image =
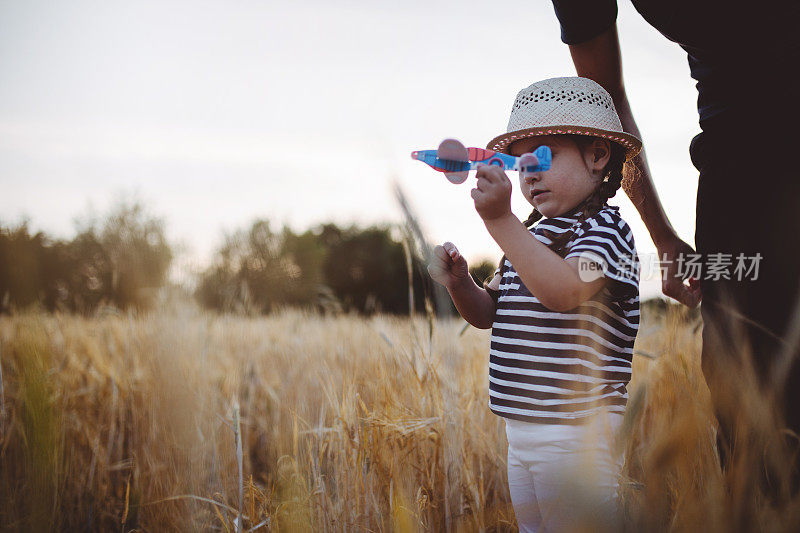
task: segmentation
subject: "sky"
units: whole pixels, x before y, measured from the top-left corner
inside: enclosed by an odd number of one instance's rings
[[[432,244],[453,241],[470,262],[488,259],[495,263],[503,253],[487,232],[470,199],[471,182],[456,186],[422,163],[409,159],[412,150],[433,149],[448,136],[479,148],[505,130],[516,92],[540,79],[576,75],[567,46],[560,41],[560,28],[550,1],[505,1],[503,11],[489,10],[480,2],[364,1],[281,3],[270,1],[117,2],[76,0],[62,3],[0,0],[0,225],[16,224],[27,218],[30,228],[67,239],[74,235],[76,218],[107,212],[118,200],[138,199],[165,222],[168,238],[182,252],[174,274],[178,279],[207,265],[225,235],[262,218],[300,232],[324,222],[363,226],[403,220],[391,186],[396,181],[402,187]],[[647,24],[627,0],[620,0],[617,21],[627,95],[642,136],[654,182],[672,225],[683,240],[694,246],[697,172],[689,160],[688,143],[698,131],[695,88],[683,51]],[[649,268],[656,250],[638,213],[621,188],[611,200],[632,228],[643,267],[640,290],[642,299],[660,294],[658,271]],[[511,205],[517,217],[526,218],[531,208],[516,190]]]

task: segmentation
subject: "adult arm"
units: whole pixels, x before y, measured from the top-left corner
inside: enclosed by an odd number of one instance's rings
[[[688,287],[677,273],[679,256],[694,253],[693,248],[680,239],[670,223],[661,203],[653,183],[644,148],[633,160],[634,174],[623,179],[622,187],[637,209],[657,248],[659,259],[663,260],[662,277],[662,292],[690,307],[697,307],[701,297],[699,290]],[[595,81],[605,88],[612,97],[624,131],[642,138],[633,116],[627,97],[623,81],[621,59],[616,22],[606,30],[585,42],[568,45],[577,74]]]

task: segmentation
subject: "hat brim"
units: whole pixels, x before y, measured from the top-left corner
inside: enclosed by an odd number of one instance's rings
[[[543,126],[514,131],[497,136],[488,143],[486,148],[492,150],[510,155],[508,149],[513,142],[527,138],[546,135],[569,134],[574,134],[601,137],[617,143],[626,150],[626,161],[632,159],[641,151],[642,143],[636,136],[623,132],[610,132],[606,130],[581,126]]]

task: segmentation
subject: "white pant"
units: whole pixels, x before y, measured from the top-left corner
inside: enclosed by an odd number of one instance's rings
[[[508,443],[508,480],[511,497],[520,532],[554,532],[569,531],[583,525],[583,529],[615,531],[620,528],[617,491],[625,454],[615,458],[611,449],[612,439],[623,420],[623,414],[613,413],[599,416],[586,425],[555,425],[523,422],[505,418]]]

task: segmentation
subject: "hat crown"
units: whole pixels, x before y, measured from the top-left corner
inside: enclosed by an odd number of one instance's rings
[[[544,80],[533,84],[518,93],[513,106],[506,133],[537,127],[553,127],[568,126],[589,127],[612,131],[622,132],[622,126],[609,93],[599,84],[591,79],[579,77],[561,77]]]
[[[610,94],[598,83],[588,78],[578,77],[559,77],[539,81],[519,91],[513,105],[506,132],[492,139],[487,145],[487,149],[508,153],[509,145],[515,141],[538,135],[563,134],[579,134],[605,138],[622,146],[626,152],[626,160],[633,157],[641,150],[641,139],[624,131]]]

